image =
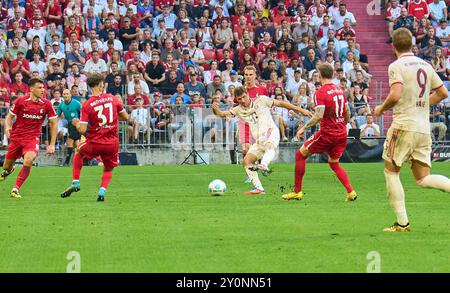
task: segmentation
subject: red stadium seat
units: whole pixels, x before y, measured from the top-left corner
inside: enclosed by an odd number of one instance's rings
[[[202,51],[204,55],[205,60],[208,61],[216,60],[216,51],[213,49],[203,49]],[[210,64],[206,63],[202,65],[203,66],[205,70],[210,70]]]

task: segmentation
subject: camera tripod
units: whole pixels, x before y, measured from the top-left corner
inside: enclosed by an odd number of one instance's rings
[[[206,162],[197,151],[195,148],[195,136],[194,131],[195,127],[194,122],[194,111],[192,108],[189,112],[190,119],[191,125],[191,151],[181,164],[181,165],[186,164],[192,164],[187,161],[189,160],[192,155],[193,157],[193,164],[207,164]],[[197,163],[197,158],[201,159],[200,163]]]

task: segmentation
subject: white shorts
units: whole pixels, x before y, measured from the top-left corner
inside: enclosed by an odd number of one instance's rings
[[[269,131],[256,140],[256,142],[250,146],[248,153],[250,153],[256,156],[258,160],[262,158],[267,149],[272,148],[273,148],[278,151],[279,140],[280,142],[280,136],[279,129],[277,128],[270,128]]]
[[[427,134],[396,129],[391,127],[388,131],[386,139],[384,144],[383,159],[394,163],[396,166],[401,167],[403,163],[408,162],[409,164],[413,160],[419,161],[431,167],[431,146],[432,142],[430,134]]]

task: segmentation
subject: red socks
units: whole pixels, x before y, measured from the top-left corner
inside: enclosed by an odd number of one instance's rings
[[[73,163],[72,168],[73,180],[79,180],[82,167],[83,167],[83,158],[81,154],[77,152],[76,151],[73,157]]]
[[[101,180],[102,178],[101,184],[101,188],[107,189],[108,186],[112,178],[112,169],[110,170],[104,169],[103,174]]]
[[[18,175],[17,180],[16,178],[15,188],[20,189],[20,188],[29,175],[31,170],[31,167],[25,166],[23,166],[19,174]]]
[[[305,173],[306,161],[306,157],[304,157],[299,150],[296,151],[295,171],[295,183],[294,192],[298,193],[298,192],[302,191],[302,180]]]
[[[346,189],[348,194],[349,193],[354,190],[349,180],[348,176],[346,172],[340,165],[338,162],[334,162],[334,163],[329,162],[329,164],[330,168],[334,171],[339,180]]]

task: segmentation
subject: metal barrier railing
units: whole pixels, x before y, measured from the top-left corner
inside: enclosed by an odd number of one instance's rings
[[[214,115],[209,105],[166,105],[162,106],[149,106],[138,109],[137,106],[126,106],[132,120],[128,122],[120,121],[119,130],[119,140],[122,152],[135,148],[161,148],[211,150],[216,148],[231,149],[240,149],[238,141],[238,118],[223,119]],[[297,129],[309,120],[304,117],[294,117],[283,109],[273,109],[274,117],[277,127],[282,123],[280,146],[289,146],[290,142],[300,143],[314,133],[318,128],[310,130],[306,133],[304,138],[300,141],[294,139]],[[433,141],[445,141],[448,137],[447,130],[450,120],[450,107],[443,106],[438,110],[442,113],[434,118],[432,126]],[[58,133],[57,146],[62,149],[67,135],[67,125],[63,118],[58,124]],[[382,103],[382,83],[374,83],[375,95],[369,103],[371,108]],[[48,142],[50,137],[47,120],[43,125],[40,143],[43,149]],[[381,136],[387,135],[383,132],[384,126],[384,121],[375,117],[374,121],[380,128]],[[8,111],[8,107],[0,107],[0,119],[4,120]],[[365,116],[356,117],[357,128],[366,122]],[[0,127],[0,137],[3,141],[4,128]],[[220,106],[224,110],[229,108],[229,104],[224,104]]]

